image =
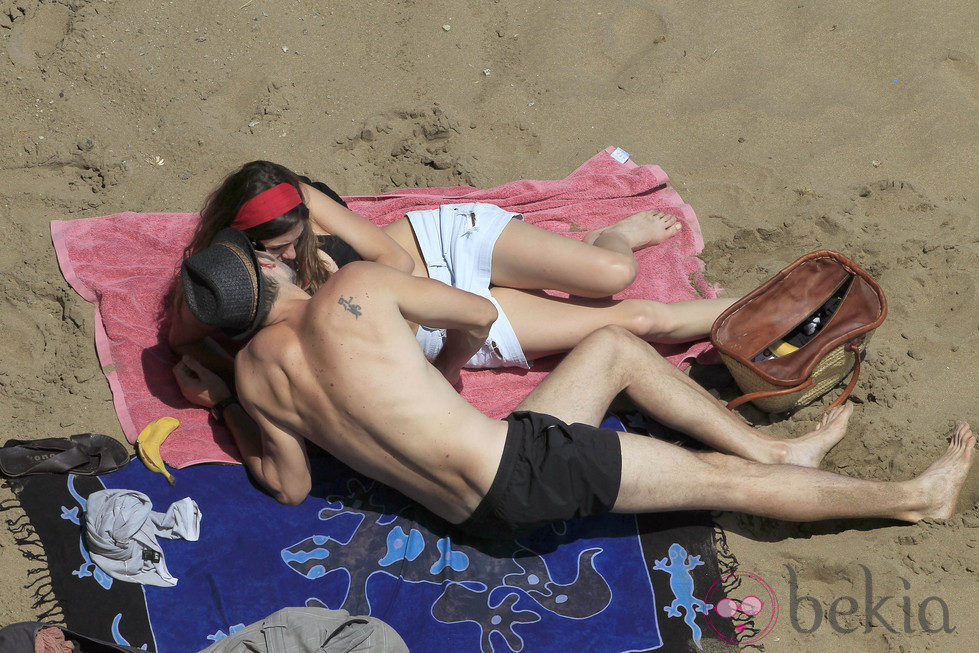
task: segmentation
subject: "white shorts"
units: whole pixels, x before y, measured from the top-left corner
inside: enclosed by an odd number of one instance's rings
[[[482,203],[446,204],[437,209],[408,212],[407,216],[416,236],[430,278],[489,299],[498,309],[498,317],[492,326],[487,341],[465,366],[473,368],[516,367],[530,368],[508,319],[500,306],[489,292],[493,250],[498,237],[512,218],[522,219],[521,215],[504,210],[494,205]],[[446,335],[445,329],[431,329],[420,325],[416,336],[427,358],[432,361],[442,349]]]

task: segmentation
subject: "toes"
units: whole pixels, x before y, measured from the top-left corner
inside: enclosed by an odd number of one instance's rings
[[[956,432],[950,440],[948,450],[956,453],[960,453],[966,449],[966,444],[969,438],[965,436],[962,432]]]
[[[963,449],[973,446],[975,442],[975,439],[968,423],[962,421],[958,426],[950,442],[950,447],[954,445]]]
[[[854,407],[850,404],[843,404],[845,405],[838,406],[833,409],[831,413],[832,419],[836,420],[837,419],[844,420],[848,419]]]

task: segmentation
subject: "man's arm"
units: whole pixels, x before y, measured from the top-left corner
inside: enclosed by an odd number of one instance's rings
[[[234,367],[234,359],[210,337],[218,329],[201,322],[194,316],[183,297],[182,285],[179,281],[171,307],[171,319],[168,337],[168,343],[172,351],[183,356],[189,356],[201,362],[207,367],[229,378],[233,377]]]
[[[277,427],[256,409],[251,407],[258,419],[254,419],[239,403],[231,403],[223,409],[223,417],[242,455],[244,464],[261,486],[279,502],[290,505],[297,505],[303,501],[310,491],[311,479],[308,459],[303,438],[291,434]],[[195,404],[210,408],[232,395],[226,384],[216,375],[192,357],[185,356],[174,368],[174,374],[185,398]]]
[[[288,505],[298,505],[304,501],[311,489],[311,473],[304,438],[285,431],[275,425],[253,406],[248,406],[248,411],[240,404],[232,404],[225,412],[226,423],[240,449],[244,443],[249,450],[242,450],[242,454],[250,471],[259,483],[279,502]]]
[[[458,381],[460,369],[484,344],[489,334],[490,328],[498,316],[497,308],[487,299],[431,279],[403,274],[389,268],[360,263],[346,265],[345,270],[356,265],[350,272],[372,276],[369,281],[365,280],[365,287],[382,287],[391,290],[404,318],[411,322],[432,328],[447,329],[447,338],[442,350],[433,363],[452,384]]]

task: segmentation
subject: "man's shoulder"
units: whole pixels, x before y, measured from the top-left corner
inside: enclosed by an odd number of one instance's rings
[[[253,362],[274,362],[279,360],[294,347],[299,345],[298,337],[294,329],[285,324],[277,323],[260,329],[239,352],[237,358],[249,359]]]
[[[401,274],[389,266],[370,261],[355,261],[347,264],[332,274],[330,278],[330,283],[334,285],[342,285],[358,283],[363,283],[366,281],[389,278],[393,274]]]
[[[363,296],[364,291],[369,291],[372,296],[376,297],[383,296],[394,290],[397,283],[397,276],[404,274],[385,265],[367,261],[359,261],[349,263],[332,274],[328,282],[314,295],[314,299],[318,299],[323,296],[336,297]]]

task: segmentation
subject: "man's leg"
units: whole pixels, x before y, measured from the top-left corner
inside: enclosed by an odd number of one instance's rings
[[[730,510],[790,521],[807,521],[838,518],[870,517],[891,518],[914,522],[924,518],[948,518],[954,511],[956,499],[971,465],[976,440],[967,424],[962,423],[953,436],[946,452],[917,478],[902,482],[880,482],[857,479],[819,470],[790,465],[764,465],[717,453],[698,454],[647,437],[622,433],[622,480],[613,512],[631,513],[676,510]]]
[[[842,438],[852,409],[848,406],[831,411],[816,430],[804,436],[786,441],[776,440],[745,423],[695,382],[664,359],[648,344],[621,328],[606,327],[591,334],[575,347],[548,377],[522,402],[518,408],[549,414],[565,421],[597,425],[614,397],[623,391],[646,412],[666,426],[685,433],[715,449],[758,462],[791,464],[816,467],[827,451]]]

